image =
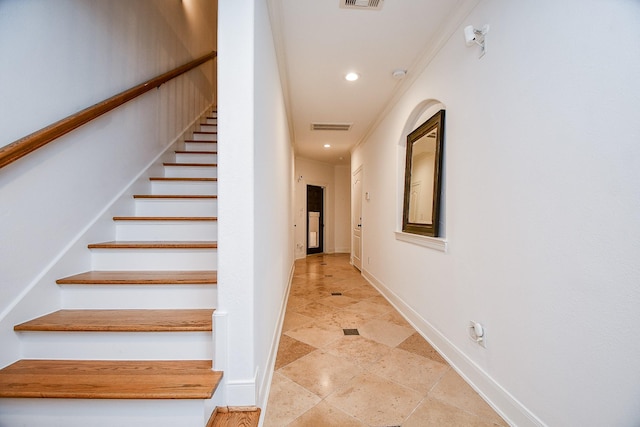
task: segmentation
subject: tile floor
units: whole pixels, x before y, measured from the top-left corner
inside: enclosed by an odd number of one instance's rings
[[[454,426],[494,427],[507,425],[446,362],[349,263],[349,256],[345,254],[311,256],[297,261],[291,288],[263,427],[338,426],[342,427],[373,426],[401,426],[405,427]],[[345,335],[343,329],[357,329],[360,335]]]

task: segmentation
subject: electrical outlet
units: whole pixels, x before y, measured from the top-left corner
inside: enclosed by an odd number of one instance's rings
[[[470,321],[468,328],[468,334],[470,339],[478,344],[484,348],[486,348],[486,330],[483,325],[478,322]]]

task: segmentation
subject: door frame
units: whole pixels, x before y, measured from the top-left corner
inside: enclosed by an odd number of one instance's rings
[[[306,218],[305,239],[306,244],[305,250],[306,256],[325,253],[325,242],[326,238],[325,234],[326,198],[326,194],[327,190],[326,186],[306,183],[305,188],[305,214]],[[322,192],[321,209],[320,215],[319,234],[318,238],[319,240],[319,249],[316,251],[309,252],[309,202],[308,198],[309,192],[309,187],[315,187],[320,188]]]
[[[362,212],[364,204],[364,188],[363,184],[364,180],[364,169],[362,164],[352,173],[350,180],[351,194],[352,199],[351,202],[351,227],[350,231],[351,237],[351,252],[350,260],[352,265],[362,271],[363,255],[363,240],[364,238],[363,227],[359,227],[359,251],[356,253],[356,240],[355,231],[356,225],[355,214],[357,204],[355,203],[359,198],[360,202],[360,224],[362,224]],[[354,188],[355,184],[355,179],[358,174],[360,174],[360,194],[355,194]],[[354,261],[355,257],[354,254],[359,253],[360,255],[359,262]]]

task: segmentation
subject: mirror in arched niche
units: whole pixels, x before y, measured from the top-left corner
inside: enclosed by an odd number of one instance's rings
[[[444,125],[445,113],[444,106],[441,102],[434,100],[428,100],[419,104],[413,111],[406,123],[403,134],[405,143],[404,194],[403,200],[402,231],[404,232],[435,237],[439,237],[441,232],[440,219],[443,147],[444,141]]]

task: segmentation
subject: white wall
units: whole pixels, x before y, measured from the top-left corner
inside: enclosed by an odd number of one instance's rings
[[[266,1],[256,1],[255,68],[255,122],[254,137],[255,151],[254,155],[255,175],[255,248],[254,313],[256,367],[258,374],[259,398],[266,403],[266,393],[270,384],[271,377],[268,372],[275,362],[276,346],[279,333],[279,321],[292,273],[294,258],[294,231],[292,214],[293,198],[292,190],[294,154],[289,137],[289,129]]]
[[[335,252],[340,253],[349,253],[351,249],[351,225],[350,220],[351,192],[350,167],[347,165],[336,165],[334,169],[335,199],[335,212],[334,219],[335,223],[334,230],[334,244]]]
[[[227,328],[224,336],[216,332],[217,347],[227,349],[224,366],[228,405],[253,405],[265,397],[269,364],[273,363],[281,310],[294,261],[291,183],[293,179],[293,156],[266,4],[265,0],[220,0],[219,51],[219,224],[219,258],[218,315],[224,317],[219,324]]]
[[[73,263],[55,267],[56,263],[77,241],[123,189],[213,101],[214,65],[209,63],[136,99],[0,170],[0,341],[0,365],[4,366],[21,355],[12,327],[14,322],[59,307],[58,291],[54,281],[58,276],[89,269],[88,251],[79,254]],[[0,147],[117,93],[216,49],[215,2],[196,0],[173,2],[140,0],[92,1],[7,0],[0,2],[0,56],[2,64],[0,79]]]
[[[532,1],[484,0],[469,16],[368,140],[353,153],[352,170],[364,165],[364,189],[373,195],[363,206],[364,272],[510,421],[517,425],[584,426],[636,426],[640,421],[640,342],[636,334],[640,318],[640,214],[640,122],[637,116],[640,106],[640,49],[640,5],[636,0]],[[417,107],[429,99],[442,102],[446,109],[444,186],[447,253],[394,239],[401,217],[404,141]],[[470,23],[478,27],[490,23],[487,55],[478,60],[479,47],[465,47],[462,27]],[[486,350],[467,338],[467,325],[470,320],[482,321],[487,331]]]
[[[306,197],[307,185],[319,186],[324,188],[324,253],[349,252],[350,248],[349,232],[350,222],[349,204],[350,192],[350,186],[349,171],[347,166],[337,166],[300,157],[295,157],[295,225],[295,254],[297,259],[306,257],[307,232],[306,211]]]

